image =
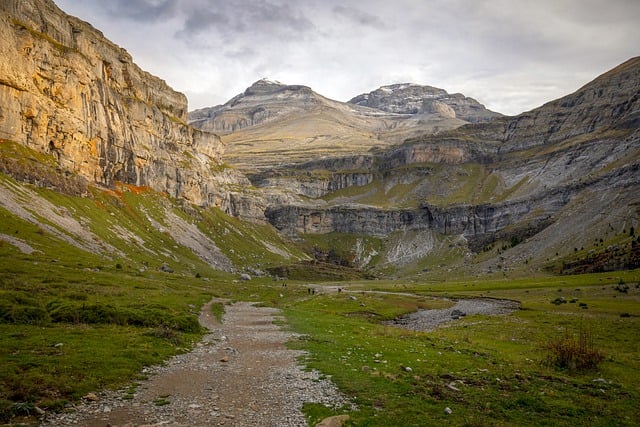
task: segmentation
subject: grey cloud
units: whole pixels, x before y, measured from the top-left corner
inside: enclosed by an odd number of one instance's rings
[[[331,98],[344,100],[387,83],[407,81],[435,86],[474,97],[494,110],[514,114],[570,92],[606,70],[637,54],[640,37],[640,0],[628,0],[420,0],[240,0],[55,0],[63,10],[87,20],[133,54],[136,62],[152,73],[167,79],[175,88],[188,93],[192,109],[232,98],[252,82],[264,76],[288,83],[304,84]]]
[[[377,16],[374,15],[355,8],[341,5],[333,7],[333,12],[338,15],[348,18],[356,23],[364,26],[368,26],[376,28],[386,28],[386,24]]]
[[[106,9],[109,14],[113,17],[128,19],[140,22],[156,21],[162,19],[168,19],[176,13],[178,4],[178,0],[112,0],[105,2],[98,3]]]
[[[224,56],[229,59],[248,60],[257,56],[257,52],[253,49],[245,46],[238,49],[232,49],[224,52]]]
[[[183,27],[175,34],[180,38],[187,39],[210,31],[223,36],[234,34],[265,34],[270,37],[283,38],[288,38],[295,34],[305,34],[314,28],[312,22],[299,10],[290,4],[276,4],[266,0],[250,0],[246,1],[236,0],[232,1],[192,3],[185,3],[183,11],[187,16]]]

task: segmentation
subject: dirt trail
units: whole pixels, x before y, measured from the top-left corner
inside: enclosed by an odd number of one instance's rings
[[[125,400],[122,392],[108,392],[100,395],[98,401],[79,404],[73,414],[60,414],[48,418],[42,425],[49,426],[123,427],[149,426],[307,426],[300,410],[304,402],[316,402],[331,406],[340,406],[346,402],[331,382],[321,378],[317,372],[304,372],[295,360],[303,352],[286,349],[285,343],[295,335],[283,330],[273,322],[279,318],[278,309],[258,307],[251,303],[241,302],[227,306],[222,325],[217,323],[210,310],[210,303],[205,306],[200,317],[201,323],[210,330],[192,352],[172,358],[166,366],[150,369],[150,379],[143,382],[132,400]]]

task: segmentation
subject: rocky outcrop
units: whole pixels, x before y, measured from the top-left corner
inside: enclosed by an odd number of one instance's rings
[[[434,114],[450,118],[458,118],[471,123],[485,122],[502,115],[487,109],[476,100],[458,93],[449,95],[446,90],[428,86],[423,86],[415,84],[405,83],[383,86],[370,93],[358,95],[348,102],[352,104],[378,109],[390,113],[416,115],[425,114]]]
[[[253,185],[262,188],[272,188],[285,189],[296,194],[311,198],[319,198],[324,196],[329,193],[353,186],[361,186],[369,184],[373,181],[373,173],[369,172],[364,172],[344,171],[340,172],[318,171],[311,170],[304,173],[294,173],[286,174],[281,172],[269,174],[264,174],[248,176]]]
[[[140,69],[126,51],[104,38],[103,34],[87,23],[65,14],[49,0],[5,0],[0,5],[0,138],[14,141],[54,157],[62,170],[85,177],[90,181],[109,187],[118,181],[146,187],[204,205],[221,186],[211,170],[218,164],[224,147],[218,136],[187,126],[187,101],[184,95],[173,90],[162,80]]]

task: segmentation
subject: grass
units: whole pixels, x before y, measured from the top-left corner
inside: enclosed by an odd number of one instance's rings
[[[285,310],[290,325],[304,337],[293,343],[293,347],[310,351],[304,362],[330,376],[346,394],[353,397],[359,409],[350,413],[354,425],[390,426],[414,425],[637,425],[640,415],[635,403],[640,397],[634,378],[639,366],[637,356],[640,352],[638,340],[640,290],[624,294],[614,289],[620,279],[611,275],[585,275],[565,277],[548,277],[515,281],[479,280],[472,286],[467,282],[408,285],[371,282],[351,285],[356,289],[401,290],[423,296],[416,297],[362,294],[355,293],[357,300],[351,300],[347,294],[324,294],[295,303]],[[432,302],[430,294],[505,297],[521,301],[523,309],[508,316],[468,316],[453,325],[428,333],[412,332],[384,325],[379,322],[416,309],[416,300],[428,308]],[[548,363],[546,344],[555,337],[563,337],[567,331],[589,331],[589,346],[604,357],[596,368],[587,370],[559,368]],[[572,295],[588,303],[588,310],[581,309],[578,303],[556,306],[550,302],[559,294]],[[624,272],[626,283],[640,280],[640,272]],[[452,415],[445,415],[444,407],[452,408]],[[619,317],[627,311],[630,317]]]
[[[60,247],[55,263],[45,253],[28,256],[2,244],[2,302],[12,301],[12,307],[35,307],[43,315],[0,323],[0,358],[3,364],[1,390],[5,413],[16,415],[36,406],[55,410],[89,392],[106,387],[119,387],[135,381],[143,366],[157,363],[177,352],[186,351],[200,333],[161,325],[134,325],[116,316],[102,323],[80,317],[56,320],[57,301],[72,308],[100,306],[114,308],[116,313],[132,311],[153,318],[150,314],[159,309],[164,315],[186,313],[194,319],[199,307],[212,296],[236,300],[257,300],[284,310],[289,325],[302,336],[289,345],[309,352],[301,362],[326,374],[357,404],[357,409],[343,408],[335,411],[316,405],[305,406],[309,419],[317,420],[335,413],[348,412],[354,425],[384,426],[449,424],[459,425],[635,425],[640,419],[635,403],[640,397],[633,375],[638,371],[640,302],[639,271],[590,275],[491,280],[487,279],[430,281],[423,277],[421,282],[385,281],[338,282],[327,285],[350,287],[354,292],[330,293],[321,285],[289,281],[287,288],[269,278],[260,278],[238,285],[229,276],[212,277],[210,271],[201,270],[210,281],[196,278],[188,267],[171,274],[135,270],[124,259],[119,270],[113,259],[108,266],[72,247]],[[427,333],[402,330],[380,322],[419,309],[439,308],[452,304],[438,297],[485,296],[520,300],[523,309],[509,316],[468,316],[451,326]],[[560,369],[546,363],[545,342],[568,331],[578,331],[581,325],[588,325],[594,347],[603,350],[604,358],[596,370],[587,371]],[[47,236],[39,235],[35,226],[7,221],[24,237],[33,237],[33,245],[45,249]],[[575,303],[552,304],[559,295]],[[213,310],[220,315],[225,307],[215,304]],[[307,292],[310,285],[319,290],[315,295]],[[452,409],[450,416],[444,413],[445,406]],[[393,293],[362,293],[373,290]],[[625,284],[626,293],[616,289]]]

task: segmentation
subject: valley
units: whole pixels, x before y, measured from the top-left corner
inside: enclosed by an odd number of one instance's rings
[[[51,0],[9,0],[0,4],[0,189],[0,424],[37,425],[90,404],[101,408],[103,392],[120,402],[132,400],[159,410],[154,423],[184,425],[161,405],[181,402],[177,392],[148,397],[140,384],[148,380],[145,372],[179,354],[190,358],[199,347],[221,345],[197,320],[203,306],[214,298],[225,301],[211,308],[220,319],[250,301],[282,316],[273,323],[288,333],[287,347],[296,351],[298,368],[312,370],[335,386],[350,404],[333,406],[311,401],[296,403],[293,425],[315,425],[328,417],[344,415],[343,425],[640,425],[637,385],[640,299],[640,58],[631,58],[568,95],[516,116],[505,116],[464,95],[410,83],[383,86],[345,102],[334,101],[307,87],[261,79],[226,103],[189,112],[186,97],[136,65],[131,56],[88,23],[63,13]],[[393,325],[419,310],[450,309],[467,298],[510,300],[517,309],[499,315],[458,313],[456,321],[428,330],[405,330]]]

